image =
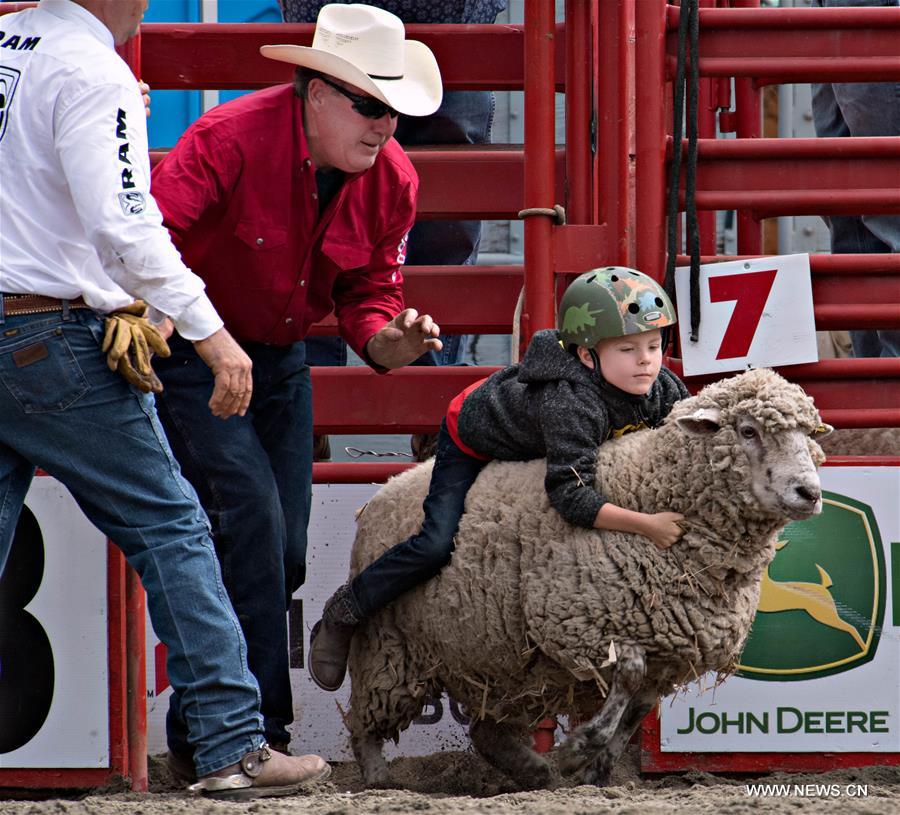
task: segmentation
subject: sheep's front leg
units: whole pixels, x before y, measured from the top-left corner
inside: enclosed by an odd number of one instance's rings
[[[346,721],[351,734],[351,745],[367,787],[385,787],[390,785],[389,770],[382,753],[383,742],[388,738],[395,738],[421,711],[424,695],[424,685],[417,680],[423,674],[411,660],[403,636],[386,613],[382,613],[359,627],[353,639],[350,652],[349,669],[351,680],[350,708]]]
[[[495,767],[505,773],[524,789],[534,789],[546,787],[550,779],[550,768],[547,761],[524,744],[525,733],[520,729],[488,719],[473,722],[469,731],[472,742],[479,754]]]
[[[651,711],[657,700],[657,694],[655,690],[641,689],[631,701],[621,720],[619,725],[606,747],[600,751],[587,771],[585,777],[585,782],[599,786],[605,786],[608,782],[613,767],[626,747],[635,731],[647,714]]]
[[[371,734],[364,734],[351,736],[351,745],[362,775],[365,786],[371,788],[384,788],[389,787],[391,783],[388,767],[382,752],[383,739]]]
[[[614,751],[614,746],[619,742],[615,738],[635,697],[643,685],[646,669],[644,652],[637,648],[622,649],[615,669],[609,693],[601,711],[591,720],[575,729],[564,744],[560,747],[559,764],[561,771],[567,774],[583,771],[585,783],[603,785],[607,783],[612,766],[625,744]],[[627,716],[629,725],[632,717]]]

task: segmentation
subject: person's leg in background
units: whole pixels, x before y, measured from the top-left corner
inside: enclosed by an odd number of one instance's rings
[[[399,117],[395,137],[404,147],[434,144],[489,144],[494,110],[494,98],[491,92],[475,91],[445,92],[441,107],[429,117]],[[411,232],[408,245],[407,265],[467,265],[476,263],[481,234],[481,222],[476,220],[456,221],[417,221]],[[445,337],[442,351],[425,354],[413,364],[428,365],[462,364],[465,357],[467,337]]]
[[[435,144],[482,144],[490,142],[494,108],[494,98],[491,92],[475,91],[445,92],[441,107],[433,115],[423,118],[399,116],[395,137],[404,146]],[[470,265],[476,263],[482,228],[481,220],[453,221],[417,221],[410,234],[406,265]],[[467,335],[442,335],[443,347],[441,351],[427,353],[411,364],[428,366],[464,364],[468,342]],[[412,435],[411,446],[415,459],[423,462],[433,454],[437,433]]]
[[[340,336],[310,336],[305,339],[307,365],[311,367],[322,366],[347,366],[347,344]],[[313,461],[327,461],[331,459],[331,452],[329,435],[313,435]]]
[[[305,582],[306,568],[307,533],[310,515],[312,486],[312,389],[304,342],[298,342],[288,347],[258,346],[253,355],[255,362],[264,356],[267,364],[259,366],[259,397],[253,405],[255,429],[262,447],[266,452],[277,487],[285,529],[284,570],[285,582],[285,611],[289,610],[293,593]]]
[[[900,136],[900,82],[865,83],[825,83],[813,85],[812,107],[815,128],[818,137],[839,137]],[[900,253],[900,215],[833,216],[824,218],[830,229],[832,254]],[[850,331],[854,357],[900,357],[900,330],[869,330]],[[827,8],[846,7],[875,7],[896,6],[895,0],[814,0],[814,5]]]

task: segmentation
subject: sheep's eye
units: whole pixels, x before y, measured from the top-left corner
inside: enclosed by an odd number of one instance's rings
[[[758,435],[754,427],[748,425],[740,428],[740,433],[743,438],[748,439],[753,439]]]

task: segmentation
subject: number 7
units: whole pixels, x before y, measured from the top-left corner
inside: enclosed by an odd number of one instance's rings
[[[710,302],[736,301],[735,306],[718,352],[715,359],[727,359],[747,356],[754,336],[777,273],[777,269],[746,273],[709,277]]]

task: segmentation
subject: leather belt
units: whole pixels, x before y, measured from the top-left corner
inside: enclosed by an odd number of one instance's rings
[[[34,294],[3,294],[3,313],[7,316],[23,315],[63,311],[67,302],[69,309],[86,309],[90,308],[81,297],[67,301],[57,298]]]

